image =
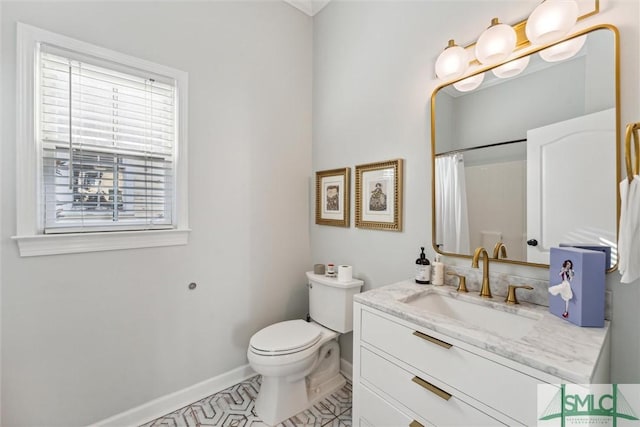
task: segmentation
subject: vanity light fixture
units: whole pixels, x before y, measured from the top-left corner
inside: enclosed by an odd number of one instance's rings
[[[532,45],[542,46],[550,44],[563,38],[570,32],[575,23],[600,12],[600,0],[580,0],[582,4],[588,1],[593,1],[593,10],[578,16],[580,11],[576,0],[544,0],[533,11],[529,18],[512,25],[502,24],[495,17],[490,27],[481,34],[476,43],[462,47],[456,45],[454,41],[450,40],[448,46],[439,56],[436,62],[436,76],[443,81],[450,81],[462,77],[468,70],[470,63],[485,65],[495,64],[506,60],[513,51]],[[502,78],[514,76],[526,68],[525,61],[520,62],[512,61],[511,65],[505,64],[494,71],[495,75]],[[552,52],[540,55],[559,59],[548,59],[548,61],[567,59]],[[567,50],[567,57],[573,56]]]
[[[519,74],[528,66],[530,58],[528,55],[519,59],[508,62],[496,68],[492,69],[492,73],[499,78],[508,78],[513,77]]]
[[[467,70],[469,66],[469,57],[467,51],[462,47],[455,44],[454,40],[449,40],[448,45],[445,49],[439,56],[436,62],[435,69],[437,77],[442,80],[452,80],[462,76]]]
[[[585,43],[587,36],[585,33],[585,35],[571,39],[561,43],[552,46],[539,52],[541,58],[548,62],[558,62],[573,57],[578,53]]]
[[[527,21],[525,32],[528,39],[533,45],[543,45],[555,42],[566,36],[573,27],[577,21],[579,12],[577,4],[575,0],[546,0],[534,9]]]
[[[493,18],[491,22],[491,26],[484,31],[477,40],[475,47],[475,54],[478,61],[483,64],[487,65],[497,63],[506,59],[515,49],[517,40],[516,32],[512,26],[505,24],[499,23],[498,18]]]
[[[466,92],[474,90],[482,83],[484,79],[485,73],[479,73],[462,80],[453,84],[456,89],[461,92]]]

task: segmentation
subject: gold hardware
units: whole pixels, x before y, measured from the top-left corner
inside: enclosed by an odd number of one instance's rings
[[[483,280],[480,295],[482,297],[488,298],[492,298],[489,281],[489,257],[488,253],[484,247],[478,247],[475,251],[472,260],[472,268],[479,268],[478,263],[479,258],[482,253],[483,257]]]
[[[598,14],[600,10],[600,0],[594,0],[594,10],[582,15],[577,18],[577,22],[579,22],[582,20],[594,15]]]
[[[413,420],[409,425],[409,427],[424,427],[423,424],[422,424],[415,420]]]
[[[447,349],[451,348],[453,346],[450,344],[445,342],[438,339],[425,334],[418,331],[413,331],[413,335],[423,339],[440,346]]]
[[[425,389],[435,394],[441,398],[447,401],[452,397],[452,395],[432,384],[426,381],[419,377],[415,376],[412,379],[413,382],[419,385]]]
[[[530,286],[526,285],[517,286],[515,285],[509,285],[508,288],[508,293],[507,297],[504,301],[508,304],[519,304],[519,300],[518,302],[516,294],[516,289],[522,288],[524,289],[533,290],[534,288]]]
[[[456,292],[460,292],[464,293],[468,292],[468,290],[466,286],[466,277],[463,275],[452,272],[447,272],[446,274],[448,275],[455,276],[459,278],[459,284]]]
[[[497,242],[494,248],[493,253],[493,259],[500,259],[501,255],[503,259],[508,257],[506,249],[506,247],[503,242]]]
[[[631,182],[634,176],[640,173],[640,142],[638,134],[638,130],[640,129],[640,123],[632,123],[627,125],[625,136],[625,159],[628,181]],[[634,140],[635,158],[635,165],[634,165],[632,153],[631,139],[632,135]]]

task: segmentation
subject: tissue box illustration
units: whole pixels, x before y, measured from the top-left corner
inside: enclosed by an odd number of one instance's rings
[[[560,243],[559,246],[562,247],[574,247],[584,249],[605,252],[605,270],[611,267],[611,247],[606,245],[587,243]]]
[[[553,247],[550,251],[549,308],[551,313],[579,326],[588,327],[604,327],[605,291],[605,264],[606,256],[604,252],[571,247]]]

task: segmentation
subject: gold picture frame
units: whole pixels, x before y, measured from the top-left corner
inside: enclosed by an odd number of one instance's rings
[[[316,172],[316,211],[315,220],[316,224],[344,227],[350,227],[350,180],[351,168],[342,168]]]
[[[403,177],[403,158],[380,162],[355,166],[356,206],[356,212],[355,227],[362,228],[395,231],[402,231]]]

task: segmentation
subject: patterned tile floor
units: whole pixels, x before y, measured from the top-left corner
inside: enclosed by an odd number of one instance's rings
[[[189,427],[208,426],[243,427],[247,426],[256,427],[267,427],[254,412],[254,404],[261,382],[261,377],[258,375],[222,391],[139,427]],[[308,409],[280,423],[277,427],[324,427],[351,427],[352,423],[351,411],[352,385],[348,380],[345,386],[328,397],[318,402]]]

